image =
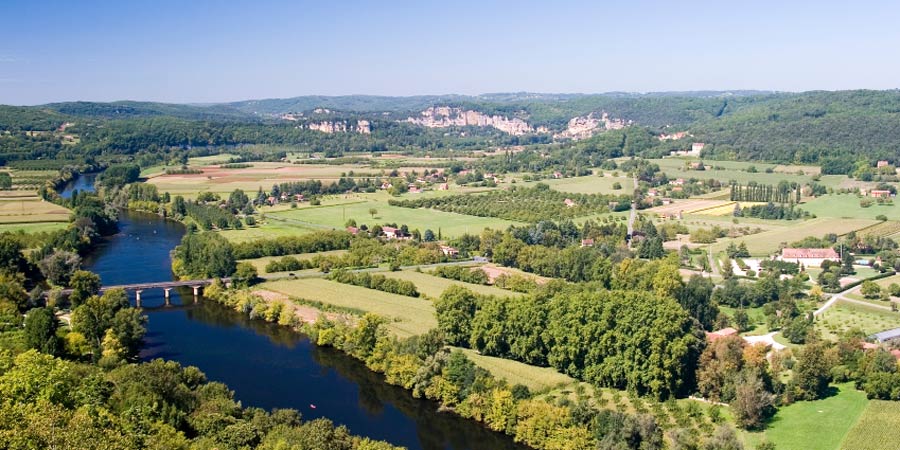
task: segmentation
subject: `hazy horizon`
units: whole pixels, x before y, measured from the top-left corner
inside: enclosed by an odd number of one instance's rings
[[[180,2],[165,0],[148,4],[102,0],[81,2],[8,0],[0,28],[0,104],[32,105],[66,101],[107,101],[126,100],[192,104],[318,95],[331,96],[357,95],[400,96],[525,92],[560,93],[727,91],[757,90],[786,92],[862,89],[886,90],[900,87],[895,75],[900,72],[900,62],[891,57],[900,41],[900,5],[871,0],[861,2],[850,8],[836,1],[783,3],[767,0],[744,6],[703,1],[673,3],[653,1],[600,5],[563,1],[549,6],[536,2],[454,2],[452,6],[406,2],[383,4],[349,1],[336,6],[325,2],[268,0],[250,3]]]

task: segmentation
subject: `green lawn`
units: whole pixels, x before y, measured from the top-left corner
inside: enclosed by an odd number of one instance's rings
[[[309,279],[283,280],[274,281],[261,284],[259,288],[282,293],[289,296],[302,298],[340,307],[353,308],[377,314],[389,320],[388,328],[398,336],[405,337],[424,333],[437,326],[433,304],[429,300],[398,295],[317,278]]]
[[[748,434],[746,441],[755,443],[761,441],[763,436],[775,444],[777,449],[804,450],[835,450],[846,448],[841,445],[845,437],[861,415],[869,402],[864,393],[855,389],[851,383],[845,383],[836,386],[838,393],[826,399],[808,402],[802,401],[780,408],[764,432]]]
[[[840,447],[843,450],[877,450],[897,448],[898,439],[897,432],[900,427],[900,402],[894,401],[871,400],[865,408],[861,416],[847,434]]]
[[[524,295],[519,293],[491,286],[472,284],[444,278],[421,272],[410,270],[405,271],[391,272],[382,273],[387,277],[401,279],[413,282],[416,286],[419,292],[433,298],[438,298],[445,290],[451,286],[456,285],[462,286],[476,293],[484,295],[491,295],[499,297],[510,297]]]
[[[839,302],[817,317],[815,326],[821,332],[823,337],[827,339],[834,339],[840,334],[852,328],[858,328],[868,335],[889,329],[900,327],[900,313],[893,312],[882,309],[851,303]]]
[[[865,218],[866,219],[873,219],[879,215],[883,215],[890,219],[896,220],[900,219],[900,202],[894,200],[893,204],[883,205],[874,204],[870,207],[864,208],[860,206],[860,197],[854,194],[836,194],[834,195],[824,195],[801,205],[802,209],[820,217],[850,218],[855,219]]]
[[[272,213],[268,216],[336,228],[343,228],[347,220],[355,219],[359,225],[365,223],[371,227],[377,224],[391,223],[406,224],[411,230],[418,229],[422,232],[430,228],[437,234],[439,229],[443,237],[453,237],[468,233],[479,234],[484,228],[505,229],[516,222],[496,218],[471,216],[428,209],[415,209],[392,206],[380,201],[369,201],[353,204],[305,208]],[[373,207],[377,212],[373,217],[369,212]]]
[[[0,233],[5,232],[15,232],[22,231],[26,233],[49,232],[64,229],[68,226],[68,223],[62,222],[44,222],[42,223],[14,223],[0,224]]]
[[[562,385],[566,385],[575,382],[573,378],[558,372],[554,368],[534,366],[506,359],[481,355],[472,349],[460,349],[477,365],[489,371],[496,377],[506,380],[510,385],[521,384],[527,386],[532,392],[543,391]]]
[[[776,185],[783,180],[804,184],[812,180],[812,168],[797,166],[777,166],[773,164],[724,161],[703,160],[707,170],[701,171],[685,169],[686,158],[665,158],[649,160],[658,164],[662,172],[666,173],[670,179],[681,178],[689,179],[693,178],[707,180],[712,178],[727,184],[731,179],[743,184],[753,181],[762,184],[769,184]],[[751,166],[756,166],[757,173],[751,173],[743,170]],[[780,170],[772,173],[765,173],[766,168],[776,169]],[[797,170],[806,170],[806,175],[796,175]],[[714,166],[722,167],[722,170],[713,170]],[[690,159],[691,162],[697,159]]]

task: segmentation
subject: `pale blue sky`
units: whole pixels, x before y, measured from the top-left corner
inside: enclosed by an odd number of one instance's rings
[[[399,95],[528,91],[543,92],[582,92],[756,89],[796,91],[819,89],[900,88],[900,1],[641,1],[545,2],[523,1],[312,1],[160,0],[76,1],[2,0],[0,7],[0,104],[32,104],[69,100],[148,100],[172,102],[212,102],[315,94],[328,95],[357,94]]]

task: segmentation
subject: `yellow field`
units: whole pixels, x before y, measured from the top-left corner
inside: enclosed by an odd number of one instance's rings
[[[3,197],[0,201],[0,224],[14,224],[56,222],[68,222],[71,211],[53,203],[45,201],[39,197],[35,196],[29,197]]]

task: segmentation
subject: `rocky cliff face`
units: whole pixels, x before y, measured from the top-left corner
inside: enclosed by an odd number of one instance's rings
[[[589,138],[598,131],[619,129],[623,128],[631,123],[620,119],[612,119],[606,112],[602,112],[598,118],[593,112],[585,116],[578,116],[573,118],[568,122],[566,130],[560,133],[555,134],[553,138],[560,139],[570,139],[577,140]]]
[[[355,125],[346,121],[330,121],[310,122],[305,127],[311,130],[314,130],[329,134],[335,133],[354,132],[362,134],[371,134],[371,125],[369,121],[361,119],[357,121]]]
[[[431,128],[461,127],[465,126],[492,127],[512,135],[522,135],[536,132],[536,130],[523,120],[518,118],[510,118],[498,115],[490,116],[477,111],[443,106],[444,107],[431,107],[425,110],[417,117],[409,117],[406,121],[410,123]]]

